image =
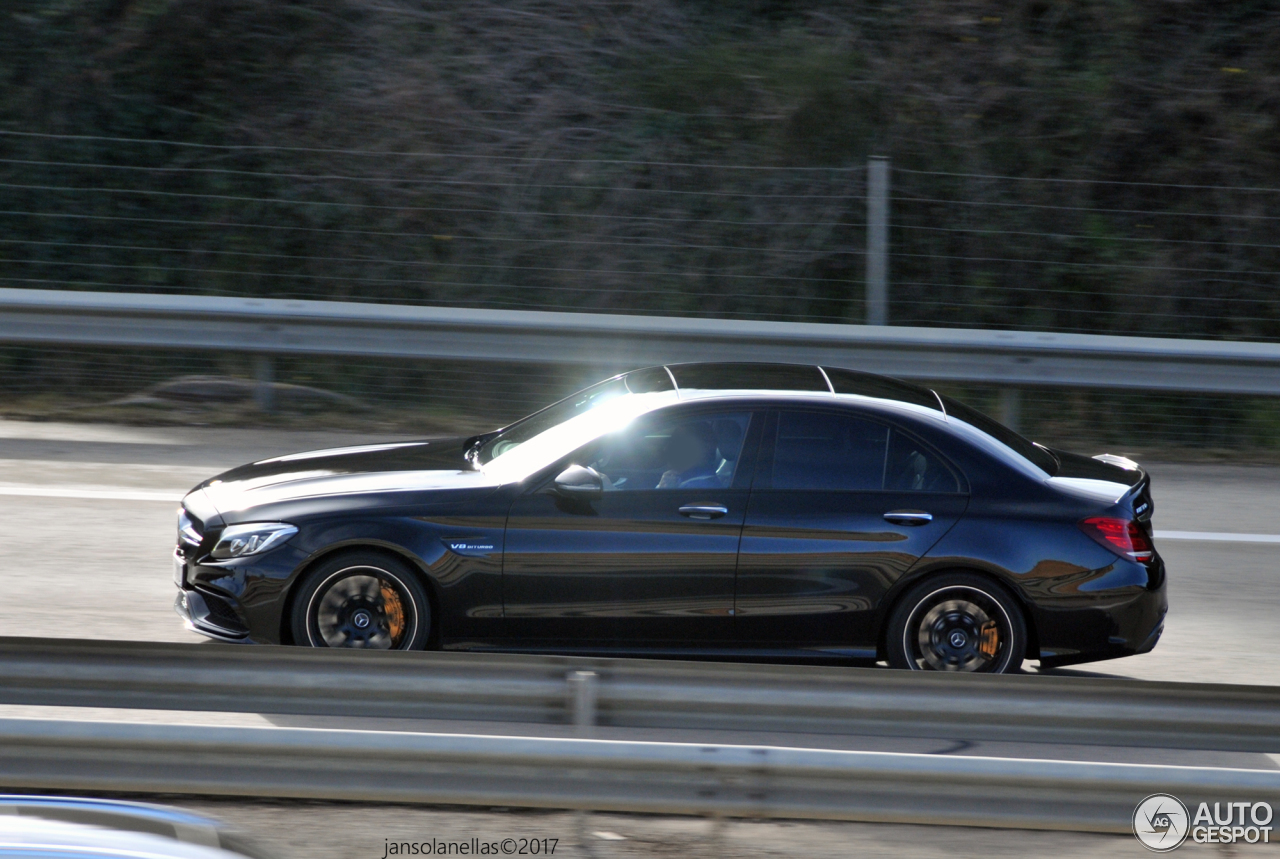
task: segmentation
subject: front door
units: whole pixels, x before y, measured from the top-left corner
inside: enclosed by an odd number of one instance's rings
[[[832,409],[774,411],[768,419],[741,543],[736,605],[738,639],[744,646],[778,650],[818,648],[857,657],[875,656],[874,614],[884,593],[926,553],[962,514],[968,502],[955,472],[933,451],[905,433],[853,410]]]
[[[679,650],[728,644],[732,641],[736,558],[749,494],[750,462],[742,453],[753,448],[750,411],[711,409],[688,403],[639,421],[628,429],[588,446],[552,471],[576,464],[596,469],[602,475],[606,491],[591,502],[562,497],[553,487],[554,472],[515,501],[508,518],[503,567],[504,617],[513,645],[539,649],[630,650]]]

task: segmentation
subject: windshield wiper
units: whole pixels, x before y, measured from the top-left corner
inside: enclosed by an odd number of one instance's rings
[[[464,445],[464,459],[476,470],[480,470],[479,455],[485,444],[506,430],[504,429],[488,432],[469,438]]]

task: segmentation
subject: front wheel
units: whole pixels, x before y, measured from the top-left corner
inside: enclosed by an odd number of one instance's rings
[[[980,576],[957,573],[931,578],[913,587],[898,604],[891,616],[886,641],[887,658],[891,667],[918,670],[982,673],[1009,673],[1019,670],[1026,651],[1027,633],[1022,611],[1014,599],[1001,587]]]
[[[343,553],[324,562],[308,573],[293,604],[291,623],[295,643],[306,646],[392,650],[422,650],[428,638],[430,622],[427,596],[415,572],[398,559],[372,552]]]

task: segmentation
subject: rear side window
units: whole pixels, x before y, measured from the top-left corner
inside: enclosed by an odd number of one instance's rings
[[[881,490],[889,433],[888,427],[852,416],[826,412],[804,412],[786,411],[779,413],[773,459],[772,488],[780,490]]]
[[[947,493],[955,493],[960,491],[958,480],[954,473],[942,462],[938,456],[910,437],[895,429],[891,431],[888,455],[886,464],[884,489],[890,491],[913,491]]]
[[[821,411],[783,411],[778,414],[769,485],[773,490],[824,491],[878,491],[954,493],[960,491],[957,477],[939,456],[909,436],[882,424],[852,415]]]

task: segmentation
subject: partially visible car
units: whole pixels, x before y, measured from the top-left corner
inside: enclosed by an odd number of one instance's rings
[[[267,855],[239,834],[213,819],[174,808],[152,804],[88,798],[48,796],[0,795],[0,856],[58,859],[221,859],[270,859]]]

